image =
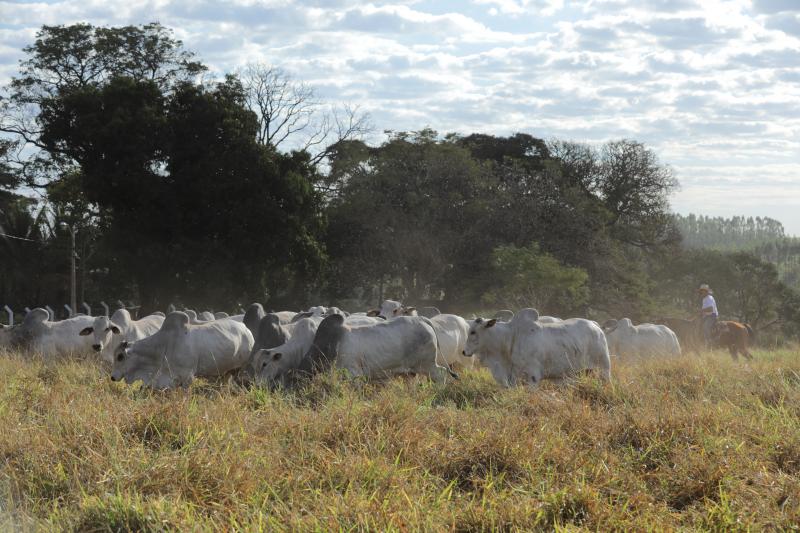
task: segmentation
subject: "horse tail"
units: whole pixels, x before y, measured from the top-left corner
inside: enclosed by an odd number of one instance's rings
[[[751,342],[755,340],[756,334],[755,330],[754,330],[749,324],[745,323],[743,324],[746,329],[747,330],[749,339]]]

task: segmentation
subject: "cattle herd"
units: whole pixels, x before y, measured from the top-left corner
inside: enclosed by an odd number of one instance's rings
[[[0,328],[0,346],[50,359],[76,353],[94,352],[111,365],[110,379],[130,383],[138,381],[154,389],[186,388],[195,377],[211,378],[232,373],[241,382],[271,387],[289,387],[331,367],[343,369],[352,376],[374,379],[395,375],[423,375],[437,382],[458,378],[457,369],[484,366],[501,386],[536,385],[543,379],[561,381],[582,372],[593,372],[606,381],[611,378],[610,357],[680,357],[682,345],[697,351],[699,329],[696,322],[665,318],[662,324],[633,324],[631,319],[609,320],[602,324],[583,318],[562,319],[541,315],[534,309],[497,312],[493,318],[466,319],[457,315],[441,313],[434,307],[416,309],[392,300],[385,300],[379,309],[352,314],[335,307],[316,306],[298,313],[288,311],[265,313],[261,304],[252,304],[245,313],[233,316],[186,310],[165,315],[159,312],[134,321],[126,309],[117,310],[111,317],[78,316],[60,321],[50,321],[46,309],[33,309],[18,326]],[[740,352],[749,358],[748,343],[754,333],[748,325],[735,322],[719,322],[715,338],[719,344],[728,348],[735,359]]]

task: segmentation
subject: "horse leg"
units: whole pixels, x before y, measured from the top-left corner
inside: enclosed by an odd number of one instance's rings
[[[729,345],[729,351],[734,361],[738,361],[738,353],[737,349],[735,345],[731,345],[730,347]]]

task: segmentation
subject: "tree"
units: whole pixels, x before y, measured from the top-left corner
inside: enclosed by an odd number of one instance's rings
[[[313,173],[308,161],[300,155],[282,155],[256,142],[257,117],[246,108],[242,86],[233,78],[210,88],[185,82],[166,93],[153,81],[119,76],[98,87],[91,86],[72,90],[47,104],[40,117],[45,145],[55,147],[80,164],[82,187],[90,201],[97,205],[105,220],[104,248],[110,252],[110,268],[116,278],[133,280],[144,305],[164,307],[174,297],[187,303],[228,305],[249,299],[263,300],[296,279],[313,279],[312,273],[318,271],[323,253],[315,241],[321,226],[317,196],[312,189]]]
[[[57,108],[61,105],[61,99],[75,93],[102,87],[111,79],[124,77],[139,82],[148,82],[162,92],[169,92],[176,84],[192,79],[207,68],[194,59],[193,53],[185,50],[181,42],[173,38],[171,32],[157,23],[113,28],[97,27],[84,23],[67,26],[45,26],[37,33],[35,42],[23,50],[27,56],[20,64],[19,76],[13,77],[7,91],[8,95],[2,99],[2,118],[0,131],[13,135],[31,149],[36,147],[40,150],[17,162],[16,166],[26,179],[28,186],[42,187],[65,172],[75,161],[59,146],[41,139],[44,129],[40,114],[43,110]],[[69,117],[63,117],[67,127]]]
[[[20,182],[19,176],[13,170],[9,162],[17,145],[18,144],[8,139],[0,139],[0,213],[5,213],[18,196],[14,193]],[[0,227],[0,233],[2,233],[2,227]]]
[[[523,247],[532,241],[563,263],[582,268],[589,274],[590,296],[589,307],[613,315],[626,314],[633,317],[645,315],[652,303],[642,254],[620,229],[629,223],[620,220],[607,201],[602,187],[607,187],[601,151],[588,145],[555,141],[549,143],[522,135],[504,138],[473,134],[465,139],[474,157],[487,158],[482,160],[491,170],[495,182],[488,219],[483,225],[483,245],[480,253],[474,254],[472,268],[461,270],[462,277],[478,272],[480,277],[485,277],[489,257],[493,248],[501,244]],[[665,202],[658,213],[650,214],[630,211],[626,218],[647,221],[649,234],[669,235],[668,206]],[[675,245],[674,239],[658,239],[648,241],[647,254],[658,253],[661,248]],[[638,222],[632,228],[645,225]]]
[[[585,270],[564,265],[552,256],[542,252],[537,243],[524,247],[518,247],[510,245],[496,247],[492,255],[492,265],[496,274],[492,277],[494,287],[486,292],[482,299],[484,303],[501,307],[512,306],[516,308],[534,307],[543,312],[566,316],[581,310],[588,300],[589,293],[587,284],[588,276]]]
[[[549,146],[552,154],[557,159],[561,176],[569,183],[578,187],[588,195],[601,202],[608,215],[603,222],[613,234],[615,239],[633,246],[649,248],[675,244],[680,240],[680,235],[674,225],[668,202],[669,195],[678,185],[670,168],[661,164],[655,152],[641,143],[630,140],[609,141],[598,149],[587,145],[564,141],[552,141]]]
[[[296,80],[282,69],[262,63],[250,63],[239,74],[246,96],[246,104],[257,115],[259,122],[257,137],[259,143],[277,148],[290,143],[295,149],[315,152],[312,158],[312,163],[317,164],[330,155],[329,150],[338,143],[358,139],[368,132],[370,128],[368,115],[360,112],[358,107],[345,105],[337,109],[325,105],[312,87],[301,81]]]
[[[481,169],[470,157],[468,151],[447,141],[441,141],[432,130],[394,134],[383,145],[371,149],[360,143],[339,144],[331,162],[332,174],[338,179],[337,194],[332,198],[328,212],[330,223],[327,242],[332,261],[339,267],[332,276],[332,292],[339,295],[342,288],[355,284],[367,289],[385,284],[390,295],[415,301],[422,298],[441,299],[453,282],[452,270],[462,249],[468,248],[473,220],[483,208],[481,197],[487,183],[481,180]]]
[[[171,99],[168,111],[169,129],[167,173],[167,192],[175,216],[171,223],[171,242],[179,243],[181,252],[175,273],[183,276],[185,287],[184,294],[201,284],[215,279],[213,294],[211,287],[192,298],[222,301],[235,297],[261,300],[288,293],[300,299],[304,298],[321,270],[324,254],[318,242],[324,223],[320,213],[320,196],[313,190],[314,170],[306,153],[279,154],[271,147],[256,143],[257,117],[245,106],[245,92],[234,77],[212,90],[186,85]]]

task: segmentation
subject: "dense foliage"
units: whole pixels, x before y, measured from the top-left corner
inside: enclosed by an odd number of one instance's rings
[[[486,134],[442,135],[430,129],[389,133],[384,143],[368,144],[351,136],[364,122],[351,120],[338,140],[309,152],[330,130],[305,132],[305,149],[286,151],[291,139],[281,136],[281,149],[265,135],[277,118],[254,104],[285,90],[302,98],[309,93],[305,86],[292,93],[276,70],[251,70],[244,82],[234,74],[212,83],[200,77],[205,66],[160,24],[106,28],[80,24],[42,27],[3,98],[0,128],[9,137],[0,144],[0,223],[3,233],[28,240],[4,238],[0,301],[16,308],[67,301],[70,228],[77,230],[79,300],[133,300],[152,310],[170,303],[232,308],[258,300],[274,307],[296,307],[313,301],[367,306],[387,296],[464,312],[486,306],[537,305],[547,315],[628,316],[638,321],[668,314],[690,315],[697,309],[696,286],[708,282],[716,289],[724,315],[752,322],[756,328],[779,324],[789,333],[799,308],[797,293],[788,287],[797,271],[785,267],[787,257],[796,258],[778,223],[769,219],[727,220],[672,216],[667,199],[678,182],[651,149],[626,138],[596,146],[563,141],[546,141],[522,132],[505,138]],[[759,244],[746,253],[729,245],[744,241]],[[27,198],[35,191],[43,201]]]

